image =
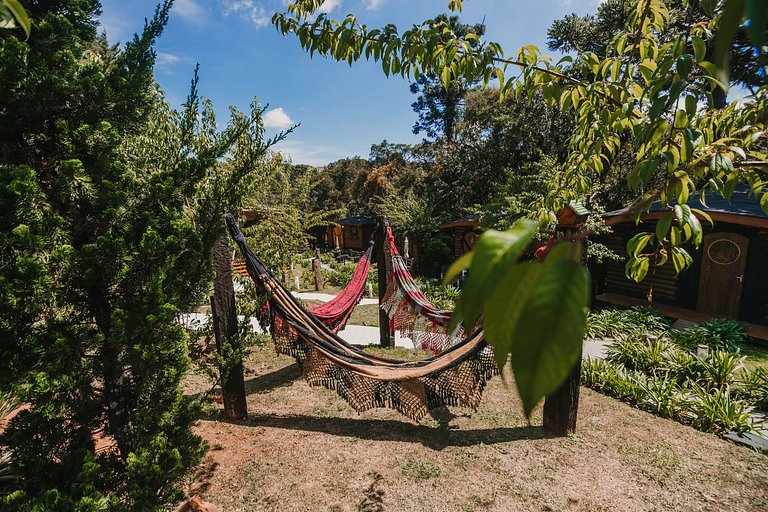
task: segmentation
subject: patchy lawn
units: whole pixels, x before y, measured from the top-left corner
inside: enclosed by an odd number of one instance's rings
[[[761,344],[747,343],[742,346],[741,351],[742,355],[747,356],[745,362],[745,366],[751,369],[757,367],[763,367],[768,368],[768,344]]]
[[[367,305],[357,305],[353,311],[347,323],[349,325],[371,326],[378,327],[379,325],[379,308],[377,304],[371,304]]]
[[[276,357],[270,346],[255,350],[246,361],[249,421],[234,423],[218,420],[220,405],[195,428],[212,446],[191,490],[226,511],[272,510],[309,511],[398,511],[627,510],[766,510],[768,506],[768,457],[673,422],[658,418],[582,387],[578,435],[567,438],[553,438],[540,428],[541,411],[534,412],[531,427],[524,418],[510,379],[493,379],[477,412],[451,408],[418,425],[392,411],[380,410],[358,415],[331,391],[307,387],[291,357]],[[188,380],[188,392],[195,393],[207,387],[203,378],[194,376]]]

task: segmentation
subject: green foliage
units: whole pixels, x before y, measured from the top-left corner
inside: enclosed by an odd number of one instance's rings
[[[587,318],[587,337],[592,339],[609,338],[622,338],[628,336],[638,336],[643,333],[656,333],[669,330],[671,323],[652,308],[635,307],[628,309],[609,308],[590,313]]]
[[[187,336],[176,315],[193,310],[206,299],[211,272],[210,247],[224,232],[223,211],[238,206],[237,185],[266,151],[260,124],[261,109],[255,106],[248,116],[235,111],[225,129],[218,131],[210,104],[197,96],[196,75],[190,96],[181,113],[171,110],[153,83],[154,44],[167,22],[171,2],[161,4],[140,33],[119,49],[97,35],[98,2],[87,0],[29,3],[36,30],[26,42],[9,30],[0,36],[0,98],[0,136],[4,149],[0,163],[0,354],[5,364],[0,383],[2,393],[13,392],[26,406],[3,433],[0,443],[13,449],[14,469],[23,480],[23,490],[0,499],[2,510],[160,510],[179,497],[179,481],[199,460],[206,446],[191,430],[199,405],[181,392],[181,381],[189,365]],[[96,454],[96,440],[107,447]]]
[[[657,199],[666,211],[661,231],[638,234],[628,245],[627,275],[640,282],[652,268],[671,260],[679,273],[693,262],[683,244],[701,245],[703,234],[700,218],[709,221],[706,213],[689,208],[688,197],[708,189],[728,199],[738,183],[746,183],[768,213],[768,188],[763,174],[768,168],[768,157],[764,152],[768,86],[764,81],[748,100],[715,109],[713,90],[726,88],[717,64],[710,61],[713,33],[729,34],[731,19],[742,20],[743,2],[711,2],[707,18],[668,40],[670,12],[663,0],[636,0],[629,11],[624,27],[608,44],[603,56],[585,50],[554,64],[533,45],[526,45],[511,58],[497,43],[482,41],[476,33],[457,34],[445,21],[427,20],[400,33],[394,25],[370,29],[351,14],[339,22],[317,13],[318,0],[292,2],[287,13],[277,13],[272,20],[278,32],[295,34],[304,50],[350,63],[365,58],[380,62],[384,73],[417,79],[430,73],[439,76],[446,88],[455,80],[481,80],[484,86],[497,79],[502,102],[509,95],[532,98],[539,94],[548,105],[562,109],[573,119],[566,150],[547,188],[545,204],[550,216],[571,201],[592,195],[596,179],[611,169],[611,164],[631,149],[633,165],[626,179],[635,200],[632,209],[638,216]],[[481,237],[473,253],[454,264],[448,278],[467,267],[471,275],[457,305],[455,318],[470,325],[484,312],[486,335],[502,362],[512,350],[513,371],[527,412],[546,389],[554,389],[564,380],[576,358],[570,356],[583,334],[586,279],[559,250],[547,258],[561,261],[545,273],[532,266],[516,263],[523,247],[533,238],[536,227],[518,223],[506,234],[490,231]],[[548,286],[552,274],[563,280],[558,288]],[[561,344],[549,344],[551,332],[562,335]],[[448,7],[461,10],[461,0],[452,0]],[[539,325],[528,325],[528,318],[536,319]],[[706,107],[697,107],[700,99],[706,99]],[[510,66],[516,76],[506,78]],[[531,328],[516,332],[519,324]]]
[[[21,3],[17,0],[2,0],[0,7],[0,28],[11,29],[19,27],[23,29],[27,37],[29,37],[31,30],[31,23],[27,13]]]
[[[450,285],[443,285],[441,281],[437,279],[433,279],[418,277],[414,277],[414,280],[421,291],[429,302],[439,309],[451,311],[455,310],[455,304],[460,295],[460,291],[457,287]]]
[[[413,193],[395,194],[379,197],[376,207],[377,213],[386,217],[389,221],[395,235],[407,236],[410,242],[418,246],[418,256],[413,266],[419,269],[426,270],[436,262],[445,261],[449,255],[449,248],[446,232],[438,228],[442,219],[434,204],[422,198],[417,198]]]
[[[729,385],[716,386],[708,377],[701,380],[689,380],[682,378],[680,373],[683,369],[675,364],[664,364],[642,371],[628,370],[624,365],[612,361],[588,359],[582,363],[582,381],[584,385],[608,395],[627,402],[643,410],[688,424],[702,431],[723,434],[733,431],[740,432],[748,432],[754,430],[754,424],[749,414],[752,407],[749,402],[737,398]],[[672,351],[666,354],[670,362],[677,360],[680,352]],[[708,367],[710,362],[703,362],[694,356],[689,356]]]
[[[306,249],[311,238],[307,231],[314,227],[327,225],[329,221],[340,213],[340,209],[309,212],[310,195],[313,188],[313,169],[292,168],[278,153],[263,163],[258,181],[254,180],[258,185],[248,192],[243,199],[243,207],[251,211],[258,220],[253,226],[246,228],[244,232],[262,260],[270,267],[281,271],[287,284],[292,285],[289,269],[299,262],[299,255]]]
[[[554,391],[567,376],[579,356],[583,337],[589,292],[586,272],[579,262],[579,248],[577,244],[563,243],[550,250],[544,262],[515,263],[536,232],[536,224],[530,221],[518,221],[509,231],[501,232],[489,230],[479,239],[474,249],[454,264],[445,277],[446,282],[452,281],[460,271],[468,266],[473,270],[465,284],[451,319],[454,325],[463,321],[465,326],[473,326],[484,309],[484,331],[500,366],[510,357],[516,382],[527,415],[542,398]],[[559,313],[552,319],[552,311]]]

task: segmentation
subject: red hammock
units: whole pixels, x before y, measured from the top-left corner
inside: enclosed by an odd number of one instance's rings
[[[371,264],[371,258],[373,246],[371,245],[358,262],[352,277],[343,290],[330,301],[307,309],[313,315],[325,325],[334,333],[343,330],[350,315],[362,298]],[[280,329],[282,320],[278,317],[272,317],[268,301],[262,309],[261,314],[262,326],[264,320],[271,320],[276,329]]]
[[[325,303],[308,309],[309,312],[316,317],[332,331],[335,333],[344,328],[347,321],[352,312],[361,299],[365,291],[365,287],[371,264],[371,258],[373,246],[371,245],[358,262],[352,277],[343,290],[335,297],[331,300]]]

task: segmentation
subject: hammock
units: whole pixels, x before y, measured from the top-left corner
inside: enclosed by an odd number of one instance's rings
[[[389,277],[387,288],[381,307],[389,316],[391,329],[400,331],[402,336],[410,338],[415,346],[438,354],[464,339],[465,333],[461,325],[452,330],[448,327],[452,311],[438,309],[428,301],[416,284],[402,257],[396,248],[391,228],[387,227],[387,241],[384,245]]]
[[[305,310],[296,299],[257,258],[246,242],[233,216],[227,214],[226,219],[230,232],[243,254],[248,272],[260,292],[267,295],[274,315],[281,319],[280,326],[272,331],[277,353],[292,355],[300,365],[304,377],[310,386],[322,386],[334,391],[358,412],[381,407],[391,408],[417,421],[436,408],[448,405],[477,409],[486,383],[498,370],[491,351],[479,330],[438,356],[421,361],[402,361],[380,357],[367,353],[348,344]]]
[[[366,281],[371,265],[371,258],[373,247],[372,244],[359,260],[352,277],[345,287],[338,295],[328,302],[308,309],[310,313],[316,317],[334,333],[343,330],[350,315],[362,298],[365,291]]]

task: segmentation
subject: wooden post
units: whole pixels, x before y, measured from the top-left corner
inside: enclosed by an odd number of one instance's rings
[[[579,348],[578,360],[571,373],[561,387],[553,393],[545,398],[543,414],[543,425],[545,429],[559,436],[564,436],[575,433],[577,421],[579,398],[581,365],[583,348]],[[568,240],[576,234],[579,230],[566,230],[565,239]],[[586,251],[582,251],[582,263],[586,265]]]
[[[312,261],[312,266],[314,274],[315,290],[318,291],[323,288],[323,280],[321,270],[320,248],[316,249],[316,257]]]
[[[388,315],[381,307],[386,292],[388,277],[387,272],[386,257],[384,249],[384,244],[388,242],[386,234],[386,229],[389,224],[387,218],[380,215],[377,219],[377,225],[375,239],[377,260],[379,311],[380,343],[381,347],[395,347],[395,341],[394,334],[390,329],[390,324]]]
[[[579,359],[571,373],[564,384],[556,391],[545,399],[543,414],[543,425],[545,429],[559,436],[564,436],[575,433],[576,429],[579,397],[581,361],[582,354],[580,349],[579,354]]]
[[[216,241],[213,251],[214,281],[214,293],[211,300],[214,334],[218,353],[223,356],[225,352],[234,353],[242,353],[236,337],[238,326],[235,304],[235,296],[232,275],[228,236],[224,235]],[[224,373],[221,385],[223,397],[225,418],[232,420],[247,419],[247,407],[242,360],[237,360],[230,369],[221,368],[220,372]]]

